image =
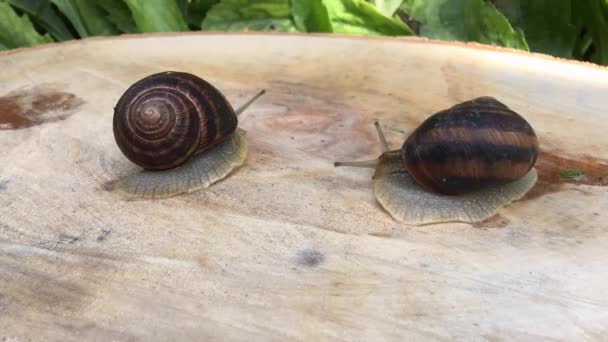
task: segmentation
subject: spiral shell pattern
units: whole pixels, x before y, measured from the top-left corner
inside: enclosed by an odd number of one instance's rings
[[[189,73],[168,71],[152,75],[142,79],[131,86],[119,100],[114,110],[113,127],[116,142],[125,156],[134,163],[148,170],[162,170],[176,167],[185,162],[194,155],[204,151],[224,140],[232,134],[237,126],[237,118],[232,107],[220,91],[204,80]]]

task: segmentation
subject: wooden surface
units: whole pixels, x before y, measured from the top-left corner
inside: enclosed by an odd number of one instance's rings
[[[137,341],[164,340],[280,341],[527,340],[608,340],[608,197],[606,189],[608,168],[608,71],[604,68],[501,50],[412,39],[371,39],[310,36],[193,34],[96,39],[0,54],[0,341],[57,340]],[[539,134],[542,150],[537,167],[540,181],[528,196],[500,211],[497,217],[474,225],[458,223],[414,227],[398,224],[377,204],[372,193],[371,169],[333,168],[332,161],[375,158],[380,150],[372,123],[375,118],[383,122],[391,146],[399,146],[409,131],[431,113],[483,94],[494,96],[527,118]],[[142,76],[165,70],[191,71],[218,86],[236,107],[261,87],[269,90],[242,118],[250,150],[248,163],[227,179],[204,191],[162,200],[126,201],[103,185],[138,169],[121,154],[112,137],[112,108],[123,91]],[[560,183],[557,173],[568,168],[584,169],[585,176]]]

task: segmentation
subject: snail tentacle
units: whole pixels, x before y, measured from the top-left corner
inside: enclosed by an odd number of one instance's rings
[[[383,131],[379,121],[375,121],[374,123],[378,136],[381,146],[382,151],[383,153],[388,151],[389,149],[389,147]]]
[[[374,168],[378,165],[380,158],[375,158],[377,159],[362,161],[338,161],[334,162],[334,167],[346,166],[349,167],[370,168]],[[382,153],[390,152],[389,149],[388,144],[383,131],[378,121],[375,121],[374,124],[375,125],[379,140],[381,145]]]
[[[372,159],[374,160],[360,161],[340,161],[334,162],[334,166],[336,167],[345,166],[352,167],[371,168],[375,168],[378,163],[378,159]]]
[[[263,89],[245,103],[235,110],[235,113],[237,117],[241,115],[247,108],[261,96],[265,94],[266,90],[264,89]]]

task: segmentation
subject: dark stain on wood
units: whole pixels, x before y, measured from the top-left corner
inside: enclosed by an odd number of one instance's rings
[[[478,222],[472,223],[472,227],[477,228],[503,228],[509,225],[510,224],[510,220],[498,214],[495,215],[490,217],[484,220]]]
[[[211,266],[211,262],[210,258],[206,255],[201,255],[195,258],[195,259],[198,264],[203,268],[208,268]]]
[[[70,275],[63,277],[57,277],[57,273],[53,273],[54,270],[60,269],[66,272],[82,272],[83,269],[72,269],[68,266],[62,266],[50,258],[42,258],[37,260],[40,264],[34,265],[26,261],[24,257],[12,256],[7,256],[1,263],[2,269],[0,276],[7,280],[3,285],[3,291],[8,297],[8,313],[15,314],[21,310],[30,310],[38,312],[49,312],[61,315],[71,312],[76,312],[86,305],[91,295],[88,289],[84,287]]]
[[[97,327],[95,323],[91,322],[81,322],[83,323],[77,322],[79,323],[56,323],[63,328],[72,332],[79,333],[85,332],[96,329]]]
[[[101,188],[106,191],[113,191],[116,187],[117,182],[118,184],[118,180],[111,180],[104,183],[103,183]]]
[[[58,242],[61,243],[66,243],[71,244],[76,242],[81,239],[80,238],[80,237],[68,234],[61,234],[60,233]]]
[[[388,238],[392,237],[392,233],[390,232],[381,231],[377,232],[373,232],[367,234],[375,237]]]
[[[7,190],[9,182],[9,180],[4,180],[0,179],[0,192],[3,191]]]
[[[96,241],[99,242],[103,242],[111,233],[111,229],[102,229],[99,235],[97,236]]]
[[[523,200],[534,199],[546,194],[561,191],[564,184],[572,184],[602,186],[608,186],[608,161],[588,156],[582,156],[577,158],[564,156],[551,152],[545,151],[541,151],[537,160],[536,167],[538,174],[538,182],[530,192],[524,196]],[[584,173],[579,177],[567,179],[560,178],[560,173],[568,170],[579,170]]]
[[[567,183],[604,186],[608,185],[608,161],[595,158],[588,156],[583,156],[577,159],[562,156],[552,153],[544,151],[540,153],[537,165],[539,176],[539,180],[551,183]],[[560,179],[560,173],[572,169],[580,170],[584,173],[580,178],[572,179]]]
[[[298,252],[297,259],[297,263],[301,265],[312,267],[318,266],[320,264],[325,261],[325,257],[320,251],[313,249],[305,249]]]
[[[85,102],[73,94],[57,90],[47,86],[37,86],[35,87],[18,90],[8,93],[0,97],[0,130],[23,129],[49,122],[54,122],[64,120],[73,114],[75,110]]]

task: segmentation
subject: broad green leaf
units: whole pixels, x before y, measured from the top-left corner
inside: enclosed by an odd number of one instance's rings
[[[446,40],[474,41],[486,44],[504,46],[526,50],[529,49],[522,32],[514,30],[504,15],[497,10],[492,3],[481,0],[412,0],[408,4],[411,16],[421,23],[421,35],[430,38]]]
[[[28,14],[32,21],[44,28],[55,40],[62,41],[73,39],[75,38],[74,36],[66,26],[49,0],[9,0],[9,3],[16,8]]]
[[[98,0],[73,0],[85,26],[89,35],[94,36],[100,36],[111,35],[119,33],[118,29],[111,23],[102,7],[98,6]]]
[[[175,0],[177,1],[177,5],[183,18],[186,18],[187,16],[187,12],[188,8],[189,0]]]
[[[110,35],[118,33],[118,31],[114,25],[107,19],[105,13],[102,8],[98,6],[96,0],[51,0],[69,20],[79,35],[79,36],[83,38],[91,36],[104,35]]]
[[[403,0],[401,5],[400,5],[399,9],[404,11],[407,13],[411,13],[412,8],[417,0]]]
[[[585,60],[585,58],[592,49],[593,41],[593,37],[590,33],[585,27],[585,23],[583,20],[583,16],[580,9],[576,4],[572,4],[571,12],[571,21],[575,27],[576,35],[576,39],[573,50],[573,57],[581,60]]]
[[[48,43],[53,41],[49,35],[40,35],[35,29],[27,14],[25,14],[20,17],[6,1],[2,0],[0,3],[0,43],[3,49],[8,49],[31,46],[38,44]]]
[[[200,29],[203,21],[208,11],[216,4],[221,0],[192,0],[188,6],[187,15],[187,21],[190,26]]]
[[[129,33],[138,33],[139,31],[136,26],[132,16],[130,10],[126,4],[121,0],[104,0],[98,2],[98,5],[104,9],[107,14],[107,19],[122,32]]]
[[[74,0],[51,0],[60,10],[68,19],[81,38],[89,37],[90,35],[83,20],[76,4]]]
[[[291,0],[291,9],[294,22],[298,30],[306,32],[333,32],[333,30],[328,11],[323,2],[323,0]]]
[[[282,31],[295,31],[296,29],[292,20],[288,0],[254,0],[250,1],[246,0],[223,0],[211,8],[203,21],[202,26],[203,30],[224,31],[242,31],[246,30],[255,31],[273,30]]]
[[[175,0],[124,0],[130,9],[135,22],[139,30],[143,32],[168,32],[187,31],[188,27]]]
[[[571,1],[539,0],[530,1],[528,0],[494,0],[496,6],[509,20],[512,26],[523,30],[524,34],[531,51],[540,52],[549,54],[560,57],[571,58],[576,36],[576,29],[572,22],[572,18]]]
[[[383,15],[371,4],[363,0],[344,0],[338,1],[324,0],[334,32],[339,33],[348,33],[368,35],[388,35],[392,36],[401,35],[413,35],[411,29],[398,19],[387,17]]]
[[[593,38],[593,46],[594,52],[590,60],[599,64],[608,65],[608,5],[605,0],[579,0],[574,2],[573,3],[573,10],[576,10],[582,18],[585,28]]]
[[[467,20],[469,32],[474,32],[472,35],[478,42],[486,44],[497,44],[508,47],[525,50],[529,51],[529,47],[523,33],[519,30],[515,31],[506,18],[491,3],[487,3],[481,0],[469,0],[470,4],[470,12],[471,20]]]
[[[582,34],[576,39],[573,50],[573,58],[580,60],[589,60],[586,58],[591,50],[593,46],[593,38],[588,32],[584,32],[586,33]]]
[[[395,13],[400,7],[402,5],[404,1],[402,0],[369,0],[369,2],[373,4],[383,16],[392,17]]]

